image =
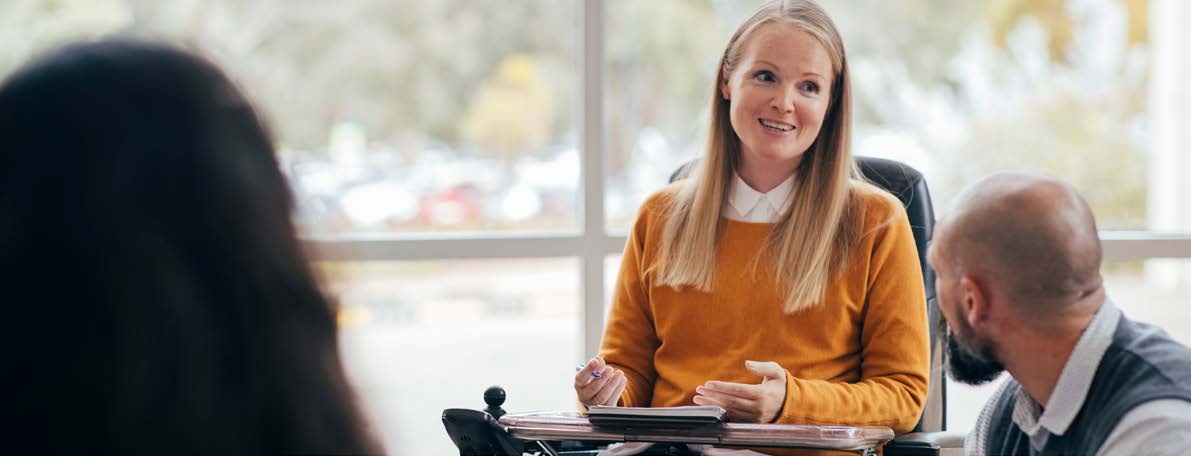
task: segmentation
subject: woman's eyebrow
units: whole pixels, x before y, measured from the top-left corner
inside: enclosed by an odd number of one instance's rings
[[[755,64],[761,64],[769,66],[777,69],[780,74],[782,71],[782,67],[770,61],[762,59],[754,60]],[[819,73],[814,71],[806,71],[799,75],[803,77],[810,76],[814,76],[822,79],[826,79],[826,77]]]

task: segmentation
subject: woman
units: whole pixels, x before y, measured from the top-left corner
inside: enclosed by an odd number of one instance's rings
[[[847,61],[838,31],[821,7],[810,0],[769,1],[737,29],[726,47],[717,71],[707,152],[691,177],[658,191],[643,204],[627,243],[600,354],[575,375],[575,388],[582,405],[644,406],[718,405],[727,409],[731,420],[743,422],[887,426],[902,434],[914,428],[926,400],[929,353],[923,283],[913,238],[902,206],[891,196],[861,180],[850,154],[850,94]]]
[[[356,407],[339,358],[334,311],[318,288],[291,225],[292,199],[274,156],[274,146],[252,106],[213,64],[169,46],[130,41],[106,41],[68,46],[24,67],[0,87],[0,273],[4,279],[9,326],[4,333],[5,409],[10,416],[6,446],[34,453],[191,454],[365,453],[378,451]]]

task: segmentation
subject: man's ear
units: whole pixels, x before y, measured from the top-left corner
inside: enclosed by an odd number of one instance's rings
[[[961,295],[960,309],[961,317],[967,322],[970,327],[979,332],[989,323],[989,295],[986,286],[976,279],[970,276],[963,276],[960,281]]]

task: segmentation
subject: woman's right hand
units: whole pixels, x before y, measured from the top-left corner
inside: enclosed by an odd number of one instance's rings
[[[627,384],[627,379],[622,371],[609,366],[600,357],[595,357],[587,363],[575,376],[574,387],[579,400],[584,406],[601,405],[616,406]]]

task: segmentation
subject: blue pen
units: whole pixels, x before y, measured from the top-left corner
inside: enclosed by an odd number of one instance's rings
[[[593,378],[597,378],[597,379],[602,377],[601,373],[597,370],[593,370],[591,374]],[[576,367],[576,372],[578,372],[582,370],[585,366],[584,364],[581,364]]]

